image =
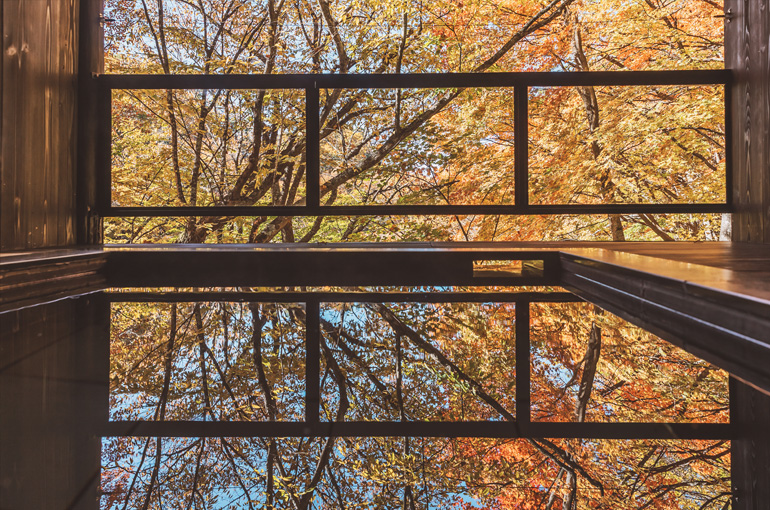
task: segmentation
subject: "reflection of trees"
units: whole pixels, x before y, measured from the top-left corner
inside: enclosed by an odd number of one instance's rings
[[[728,498],[729,445],[724,441],[659,441],[525,440],[393,438],[249,438],[137,439],[115,438],[105,441],[103,487],[106,508],[263,508],[446,507],[460,501],[460,495],[490,507],[514,507],[525,504],[542,508],[587,508],[599,503],[617,508],[720,508]],[[305,308],[297,304],[180,303],[163,305],[134,303],[113,305],[111,409],[112,419],[281,421],[304,420]],[[514,420],[513,304],[363,304],[325,304],[321,309],[322,420]],[[533,316],[533,402],[559,393],[566,404],[553,408],[561,421],[602,419],[593,400],[612,383],[605,379],[624,362],[633,367],[644,365],[641,346],[620,355],[621,338],[636,335],[636,329],[585,311],[584,305],[538,305]],[[691,403],[681,418],[705,416],[706,404],[699,392],[720,389],[711,372],[701,378],[702,390],[689,379],[659,370],[657,377]],[[576,356],[563,372],[574,371],[565,389],[563,381],[537,377],[539,360],[553,364],[539,346],[551,343],[557,351]],[[621,419],[636,405],[638,416],[666,416],[668,401],[626,398]],[[701,373],[702,366],[683,355],[668,355],[668,361],[694,364],[683,369]],[[647,356],[662,360],[660,343],[649,345]],[[592,360],[586,353],[602,354]]]

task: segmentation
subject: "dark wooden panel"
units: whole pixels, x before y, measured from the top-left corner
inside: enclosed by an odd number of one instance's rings
[[[147,248],[137,246],[108,250],[106,274],[109,285],[133,287],[248,286],[389,285],[556,285],[558,277],[558,253],[554,251],[515,250],[499,244],[496,249],[478,247],[433,248],[429,245],[405,246],[317,245],[247,245],[211,247],[205,245],[179,246],[158,246]],[[544,276],[501,277],[473,276],[473,261],[494,259],[545,260]]]
[[[103,0],[80,0],[80,36],[78,77],[79,81],[78,110],[78,138],[77,153],[78,159],[77,192],[78,196],[77,209],[77,240],[81,245],[102,243],[102,224],[98,209],[97,190],[100,183],[97,179],[100,162],[104,156],[99,150],[110,150],[100,146],[100,141],[108,128],[104,123],[105,116],[101,110],[104,103],[104,93],[109,99],[109,91],[101,91],[93,76],[103,71],[104,63],[103,40],[103,29],[100,19]]]
[[[283,74],[173,75],[154,74],[150,75],[106,75],[98,77],[100,82],[113,89],[206,89],[229,88],[239,89],[324,88],[372,89],[381,88],[437,88],[470,87],[557,86],[616,85],[663,85],[728,83],[731,73],[718,70],[692,70],[561,72],[442,73],[356,74]]]
[[[369,422],[255,422],[149,421],[115,422],[103,423],[100,427],[103,436],[162,437],[379,437],[409,436],[422,437],[572,438],[617,439],[721,439],[733,437],[733,428],[728,424],[706,423],[612,423],[586,422],[580,423],[485,421],[447,422],[433,421]]]
[[[768,38],[770,34],[770,11],[766,0],[727,0],[724,8],[732,10],[732,16],[726,24],[726,66],[733,70],[735,80],[732,90],[733,129],[734,201],[736,211],[733,228],[733,240],[760,243],[770,242],[770,64],[768,60]]]
[[[93,291],[103,289],[105,285],[105,278],[104,274],[105,258],[102,252],[93,252],[72,250],[58,254],[52,253],[45,257],[38,256],[0,257],[0,312],[26,307]]]
[[[0,5],[2,9],[3,48],[2,79],[2,138],[0,170],[0,250],[5,251],[35,247],[63,246],[75,243],[75,159],[76,126],[75,113],[77,86],[77,22],[79,15],[79,0],[4,0]]]
[[[62,509],[98,509],[96,490],[100,461],[100,448],[93,424],[107,413],[98,410],[99,405],[106,409],[107,377],[105,373],[94,373],[94,360],[100,357],[107,361],[107,352],[98,352],[99,344],[107,345],[103,338],[99,342],[94,326],[83,326],[82,317],[93,318],[91,302],[68,300],[0,315],[0,429],[2,433],[0,444],[0,508],[11,510]],[[103,398],[95,398],[100,392]]]
[[[766,510],[770,504],[770,434],[770,396],[761,393],[751,387],[736,381],[731,381],[731,422],[744,431],[741,438],[733,441],[731,446],[732,462],[732,482],[734,494],[733,509],[738,510]]]

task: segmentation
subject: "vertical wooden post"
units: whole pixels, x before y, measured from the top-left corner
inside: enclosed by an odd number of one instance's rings
[[[731,453],[732,463],[733,510],[764,510],[770,506],[770,433],[770,396],[763,393],[739,381],[731,379],[731,421],[739,432],[739,438],[732,441]]]
[[[770,7],[767,0],[726,0],[725,5],[725,65],[734,72],[734,80],[731,89],[732,132],[733,200],[735,211],[733,218],[733,240],[743,242],[770,243],[770,65],[767,41],[770,36]]]
[[[731,151],[733,170],[733,201],[735,208],[732,229],[734,242],[770,243],[770,65],[767,41],[770,36],[770,7],[767,0],[725,0],[725,65],[735,73],[730,96],[732,132]],[[737,510],[756,510],[770,508],[770,411],[770,396],[736,380],[731,380],[731,420],[740,431],[739,438],[732,442],[732,480],[734,493],[733,508]]]
[[[80,18],[78,64],[78,106],[77,110],[78,124],[77,163],[77,244],[100,244],[102,240],[102,222],[98,207],[98,192],[100,169],[100,129],[104,129],[99,100],[102,96],[94,75],[104,72],[103,23],[103,0],[80,0]]]

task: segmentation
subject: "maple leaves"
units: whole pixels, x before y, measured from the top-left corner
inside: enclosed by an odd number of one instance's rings
[[[455,1],[432,2],[223,0],[110,2],[107,64],[111,73],[204,73],[546,71],[714,68],[721,67],[721,25],[713,2],[675,0]],[[112,439],[105,444],[103,489],[113,489],[108,505],[154,506],[173,501],[185,507],[320,506],[547,508],[573,504],[578,508],[720,508],[727,499],[728,448],[725,442],[440,440],[393,438],[321,440],[221,439]],[[529,186],[531,203],[663,203],[714,202],[724,199],[724,119],[721,87],[672,87],[534,88],[530,90]],[[393,90],[321,90],[321,196],[324,204],[508,204],[513,202],[513,104],[509,89]],[[113,100],[113,204],[122,205],[302,205],[306,192],[304,101],[298,91],[116,91]],[[297,420],[303,416],[304,330],[298,305],[200,304],[159,306],[129,304],[115,309],[112,349],[112,419]],[[321,316],[324,419],[509,419],[514,412],[513,305],[406,305],[327,305]],[[532,362],[533,418],[544,421],[726,421],[724,374],[613,318],[578,305],[533,305]],[[612,220],[606,217],[397,217],[120,219],[107,222],[106,237],[113,242],[295,242],[365,240],[590,240],[614,238],[619,230],[626,239],[715,239],[720,229],[719,217],[704,215],[623,215]]]
[[[711,68],[721,65],[721,29],[714,3],[678,0],[597,1],[531,2],[448,1],[435,3],[299,2],[294,5],[273,2],[141,2],[132,6],[115,0],[109,10],[119,20],[109,38],[108,62],[113,72],[221,73],[518,71],[527,70],[617,70]],[[592,128],[576,88],[532,89],[530,96],[530,203],[675,203],[714,202],[724,200],[724,129],[721,87],[598,87]],[[508,90],[433,91],[429,90],[321,90],[322,198],[324,204],[499,204],[513,201],[512,99]],[[180,205],[193,202],[199,205],[301,204],[305,191],[303,104],[294,92],[161,91],[117,95],[113,151],[114,199],[117,205]],[[300,219],[223,218],[196,218],[180,227],[165,219],[162,228],[147,228],[143,220],[112,220],[107,236],[117,241],[251,242],[346,239],[381,239],[381,231],[363,228],[356,218]],[[607,225],[596,227],[597,218],[494,217],[385,219],[385,229],[412,240],[428,233],[438,239],[497,240],[559,239],[607,237]],[[627,239],[713,239],[719,236],[720,218],[698,215],[626,215],[612,229],[622,228]]]
[[[602,345],[586,421],[673,422],[711,422],[726,423],[728,419],[727,378],[725,373],[641,329],[630,326],[611,314],[594,310],[592,305],[584,303],[563,304],[532,304],[533,396],[534,416],[541,421],[573,421],[572,412],[577,402],[579,376],[585,370],[589,332],[594,324],[602,329]]]

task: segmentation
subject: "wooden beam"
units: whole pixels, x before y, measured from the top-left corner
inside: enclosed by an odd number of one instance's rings
[[[733,505],[733,510],[766,510],[770,502],[770,441],[768,434],[770,427],[770,396],[762,393],[753,388],[738,381],[731,381],[730,403],[731,409],[731,423],[735,425],[739,435],[731,442]]]
[[[111,96],[109,90],[105,90],[99,85],[94,77],[103,72],[104,66],[103,29],[102,22],[103,0],[80,0],[80,11],[78,89],[78,107],[77,111],[78,123],[77,152],[78,159],[77,190],[77,240],[80,245],[89,245],[102,243],[102,221],[98,205],[99,185],[99,168],[104,166],[105,150],[109,159],[108,145],[105,141],[110,131],[110,122],[104,122],[109,118],[104,110],[105,106]]]
[[[0,312],[32,306],[54,301],[68,297],[103,289],[106,282],[104,271],[106,256],[99,250],[90,250],[63,249],[45,252],[45,256],[37,252],[12,256],[7,255],[0,258]]]
[[[725,66],[734,73],[734,80],[731,86],[731,104],[727,106],[732,112],[732,138],[731,151],[734,177],[733,198],[735,209],[733,220],[733,240],[743,242],[770,243],[770,64],[767,41],[770,36],[770,15],[766,0],[726,0],[725,9],[730,13],[725,25]]]
[[[682,272],[665,275],[651,273],[609,261],[614,259],[596,254],[589,256],[576,255],[574,250],[562,254],[562,284],[577,295],[657,335],[689,352],[726,370],[736,377],[769,393],[770,391],[770,302],[728,291],[712,282],[697,282],[697,266],[684,263],[653,261],[656,266],[674,271],[679,268]],[[701,267],[702,274],[709,275],[709,268]],[[714,270],[719,274],[725,270]]]
[[[646,423],[570,423],[540,422],[526,423],[499,421],[436,422],[394,422],[390,421],[368,422],[228,422],[170,421],[162,422],[140,421],[125,422],[111,421],[98,426],[102,436],[157,437],[399,437],[441,437],[552,438],[635,439],[723,439],[732,437],[732,427],[727,424]]]
[[[394,245],[236,245],[213,247],[205,245],[134,246],[108,249],[107,276],[110,285],[135,287],[202,286],[226,287],[235,286],[346,286],[369,285],[402,286],[445,285],[556,285],[558,281],[558,252],[524,249],[468,247],[440,248],[421,243]],[[506,277],[474,276],[473,261],[490,259],[544,260],[543,276]]]

